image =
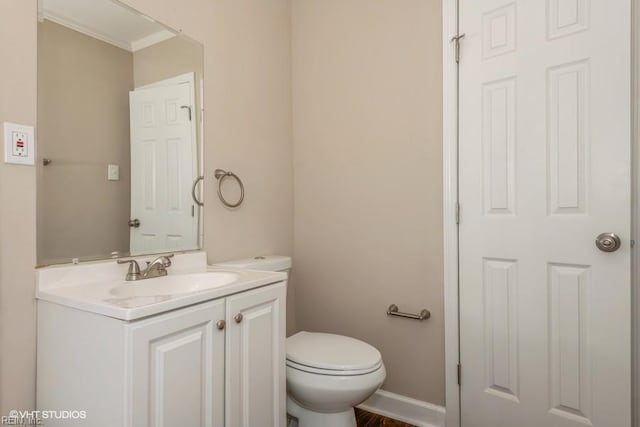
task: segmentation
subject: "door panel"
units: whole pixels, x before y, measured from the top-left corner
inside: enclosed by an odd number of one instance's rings
[[[130,253],[135,254],[172,251],[197,248],[197,220],[191,194],[191,185],[196,176],[196,161],[195,140],[189,110],[181,107],[191,105],[190,88],[188,84],[140,89],[130,92],[131,128],[131,218],[140,219],[140,228],[131,228],[130,243]]]
[[[227,298],[227,346],[226,427],[280,427],[286,425],[285,314],[286,286],[284,282]],[[239,323],[236,316],[243,315]]]
[[[215,322],[224,319],[224,300],[199,305],[195,308],[185,309],[151,319],[133,323],[130,329],[130,367],[133,379],[131,392],[132,400],[130,425],[144,427],[173,427],[177,426],[210,427],[222,426],[224,418],[224,331],[216,329]]]
[[[563,427],[589,425],[600,427],[629,427],[630,421],[630,5],[628,0],[600,2],[585,0],[510,1],[488,0],[460,0],[460,32],[467,34],[462,42],[460,69],[460,158],[459,173],[461,213],[460,234],[460,309],[462,382],[461,395],[463,427]],[[614,232],[622,237],[623,247],[614,253],[599,252],[593,241],[601,232]]]

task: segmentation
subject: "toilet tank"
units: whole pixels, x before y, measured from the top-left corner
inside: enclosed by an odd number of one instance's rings
[[[285,256],[270,255],[268,256],[258,256],[250,258],[232,260],[213,264],[213,267],[233,269],[245,269],[252,270],[271,271],[286,272],[288,273],[292,266],[292,261],[291,257]]]

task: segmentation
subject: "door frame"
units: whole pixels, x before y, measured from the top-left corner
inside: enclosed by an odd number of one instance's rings
[[[640,223],[637,219],[640,214],[640,110],[638,103],[640,99],[640,27],[640,0],[631,0],[631,38],[631,61],[632,67],[631,74],[632,78],[631,85],[631,123],[632,127],[631,131],[632,139],[631,147],[632,159],[632,181],[631,185],[632,197],[632,237],[637,245],[640,240]],[[632,406],[633,410],[632,417],[632,426],[640,427],[640,252],[636,246],[636,250],[632,251],[632,316]]]
[[[444,307],[445,329],[445,371],[446,427],[461,427],[460,413],[461,407],[458,379],[458,366],[460,359],[459,288],[459,240],[457,218],[458,186],[458,70],[455,54],[455,46],[451,39],[458,34],[458,0],[442,0],[443,84],[443,198],[444,250]],[[632,238],[640,245],[640,221],[635,219],[640,213],[640,108],[637,104],[640,98],[640,0],[631,0],[631,8],[632,50],[631,54],[632,74],[631,90],[632,138],[631,144],[632,160]],[[633,427],[640,427],[640,250],[634,250],[631,256],[632,282],[632,384],[632,420]]]
[[[443,50],[443,97],[442,101],[443,115],[443,214],[444,236],[444,306],[445,328],[445,422],[447,427],[460,427],[460,389],[458,383],[458,366],[460,358],[459,332],[458,241],[457,207],[458,199],[458,115],[457,111],[458,97],[458,69],[455,56],[455,48],[451,39],[458,34],[458,0],[443,0],[443,32],[442,36]]]

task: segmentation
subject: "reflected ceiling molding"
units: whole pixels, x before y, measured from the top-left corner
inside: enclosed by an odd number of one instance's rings
[[[86,35],[128,51],[133,53],[130,43],[125,41],[116,39],[94,31],[86,26],[80,24],[63,17],[57,15],[48,10],[43,10],[43,18],[50,21]]]
[[[172,38],[176,36],[173,32],[166,30],[161,30],[161,31],[131,42],[130,45],[130,51],[134,52]]]
[[[41,23],[45,19],[73,30],[131,52],[135,52],[174,37],[176,33],[154,20],[118,3],[108,0],[99,1],[90,3],[85,0],[38,0],[38,18]]]

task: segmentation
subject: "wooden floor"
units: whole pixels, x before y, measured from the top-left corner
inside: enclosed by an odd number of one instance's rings
[[[360,427],[415,427],[413,425],[391,419],[378,415],[367,412],[357,408],[355,410],[356,414],[357,426]]]

